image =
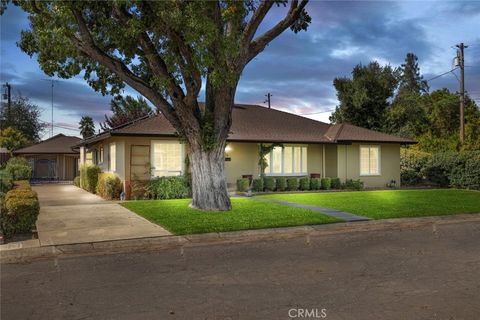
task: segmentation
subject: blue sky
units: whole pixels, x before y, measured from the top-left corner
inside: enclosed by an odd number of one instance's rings
[[[288,30],[274,41],[255,59],[246,67],[237,90],[236,101],[240,103],[263,104],[267,92],[271,92],[273,107],[327,122],[330,112],[337,104],[336,94],[332,84],[334,77],[349,76],[352,69],[358,63],[367,64],[373,60],[396,67],[402,63],[407,52],[414,52],[419,58],[419,65],[426,80],[451,69],[456,52],[452,47],[461,41],[470,46],[465,52],[466,68],[466,89],[480,105],[480,1],[372,1],[312,1],[306,8],[313,19],[309,31],[296,34]],[[50,122],[50,84],[35,60],[24,53],[16,46],[21,30],[29,27],[27,16],[19,9],[10,5],[1,19],[0,80],[2,84],[6,81],[12,84],[13,93],[27,96],[43,110],[42,119]],[[110,97],[105,97],[91,89],[81,77],[56,82],[54,90],[54,124],[75,129],[81,116],[88,115],[100,122],[109,110]],[[453,91],[458,91],[458,82],[454,75],[448,74],[429,83],[431,90],[446,87]],[[265,29],[276,22],[285,9],[276,7],[267,17],[261,28]],[[78,130],[71,130],[55,127],[53,133],[78,134]],[[137,95],[132,91],[126,90],[127,94]]]

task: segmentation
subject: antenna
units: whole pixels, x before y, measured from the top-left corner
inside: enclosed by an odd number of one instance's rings
[[[54,103],[54,98],[53,100],[54,94],[54,83],[60,81],[56,79],[42,79],[42,80],[51,82],[51,128],[50,137],[53,137],[53,135],[54,121],[53,123],[54,115],[54,107],[53,109]]]

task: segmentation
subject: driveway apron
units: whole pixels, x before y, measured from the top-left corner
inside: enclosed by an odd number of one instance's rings
[[[114,202],[106,201],[99,197],[72,185],[62,185],[51,184],[32,187],[38,194],[40,205],[40,213],[36,225],[41,246],[83,243],[139,238],[164,236],[171,235],[168,231],[157,225],[152,223]]]

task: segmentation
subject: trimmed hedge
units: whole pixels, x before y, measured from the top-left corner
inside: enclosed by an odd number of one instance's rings
[[[87,191],[88,191],[95,194],[98,182],[98,176],[101,172],[101,170],[98,166],[92,165],[87,165],[85,164],[81,166],[80,171],[81,187]]]
[[[331,178],[331,188],[334,189],[341,189],[342,185],[341,180],[337,177],[333,178]]]
[[[465,151],[460,153],[450,152],[445,152],[433,154],[417,153],[407,151],[401,155],[401,181],[402,185],[434,185],[444,187],[450,186],[460,188],[480,189],[480,151]]]
[[[240,192],[246,192],[248,190],[249,186],[249,179],[245,178],[240,178],[242,179],[237,179],[236,186],[237,184],[237,191]]]
[[[303,177],[299,179],[299,186],[300,190],[306,191],[304,190],[310,190],[310,178],[307,177]]]
[[[321,181],[321,188],[325,190],[327,190],[331,189],[331,179],[327,177],[328,178],[322,178]]]
[[[6,237],[10,237],[17,233],[27,233],[32,231],[35,227],[35,223],[39,213],[40,208],[36,192],[31,190],[30,187],[20,183],[20,186],[7,192],[2,202],[1,219],[1,226],[3,233]]]
[[[287,189],[290,191],[294,191],[298,190],[299,186],[299,183],[297,178],[295,177],[290,177],[292,178],[287,178]]]
[[[259,179],[253,179],[252,182],[252,190],[255,192],[262,192],[264,187],[263,180],[262,178],[257,178]]]
[[[274,191],[275,189],[275,178],[273,177],[265,177],[263,178],[264,190],[267,191]]]
[[[354,190],[359,191],[364,189],[364,185],[363,181],[359,180],[357,180],[347,179],[343,186],[343,188],[350,190]]]
[[[116,199],[120,199],[120,196],[123,190],[123,186],[122,182],[119,177],[112,173],[100,173],[98,176],[98,182],[96,187],[96,191],[98,195],[105,199],[109,200]]]
[[[73,183],[75,186],[80,188],[81,187],[80,184],[80,176],[76,176],[73,181]]]
[[[279,191],[285,191],[287,186],[287,182],[285,177],[277,177],[276,180],[276,190]]]
[[[32,168],[29,164],[27,160],[24,158],[17,158],[13,157],[8,160],[5,167],[5,172],[10,176],[12,180],[27,180],[31,179],[32,175]]]
[[[310,180],[310,184],[311,190],[319,190],[321,186],[321,182],[320,178],[311,178]]]
[[[191,196],[191,190],[189,186],[188,182],[186,178],[182,176],[170,176],[168,177],[161,177],[151,180],[145,188],[147,193],[148,197],[155,199],[176,199],[187,198]]]

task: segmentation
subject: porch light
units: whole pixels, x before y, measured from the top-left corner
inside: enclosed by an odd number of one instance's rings
[[[232,150],[231,146],[227,144],[225,148],[225,153],[227,153],[227,154],[232,151]]]

